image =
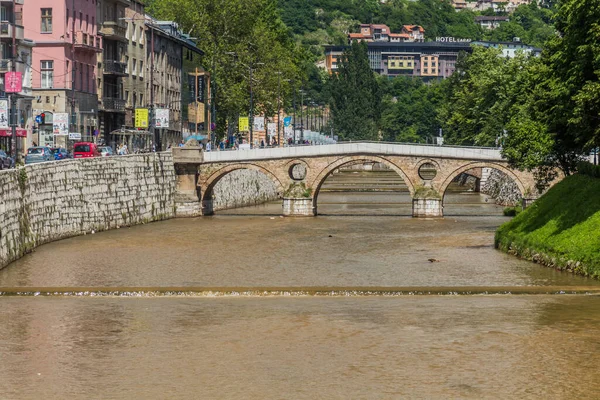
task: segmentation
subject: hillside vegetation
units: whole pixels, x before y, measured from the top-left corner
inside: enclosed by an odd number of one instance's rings
[[[532,205],[512,220],[499,228],[496,234],[496,247],[530,260],[563,270],[569,270],[579,274],[600,278],[600,179],[584,175],[578,174],[566,178],[552,188]]]

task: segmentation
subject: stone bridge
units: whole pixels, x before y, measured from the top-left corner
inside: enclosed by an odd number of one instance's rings
[[[463,172],[481,178],[481,168],[496,169],[511,177],[519,188],[524,199],[534,199],[539,195],[533,173],[511,169],[497,149],[487,148],[415,145],[366,142],[354,142],[328,145],[204,152],[197,148],[187,147],[173,149],[174,160],[177,177],[177,214],[181,216],[211,215],[213,211],[213,189],[218,181],[230,172],[241,169],[257,170],[268,176],[276,186],[283,201],[283,214],[287,216],[313,216],[317,214],[319,190],[329,175],[345,165],[374,162],[384,164],[399,175],[405,181],[413,201],[413,217],[443,217],[443,196],[451,182]]]

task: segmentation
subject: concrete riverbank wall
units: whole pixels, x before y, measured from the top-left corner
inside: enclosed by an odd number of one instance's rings
[[[93,158],[42,163],[0,172],[0,268],[21,257],[39,245],[56,240],[88,233],[171,218],[176,214],[174,208],[175,174],[171,152],[103,158]]]

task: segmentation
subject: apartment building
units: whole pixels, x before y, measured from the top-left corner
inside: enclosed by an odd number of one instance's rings
[[[116,135],[125,126],[126,104],[124,88],[124,79],[127,75],[127,69],[126,59],[129,42],[127,35],[128,23],[125,12],[131,5],[131,0],[96,0],[98,28],[102,41],[102,51],[99,55],[98,60],[99,73],[97,79],[99,107],[99,129],[101,139],[107,144],[114,146],[118,139]]]
[[[202,52],[191,38],[180,30],[176,22],[168,21],[157,21],[146,14],[146,49],[145,90],[145,98],[149,100],[148,105],[153,109],[167,109],[169,114],[169,126],[164,128],[158,128],[158,139],[157,148],[165,149],[169,144],[173,145],[181,141],[184,128],[184,100],[182,96],[182,92],[188,83],[188,74],[194,69],[194,65],[189,65],[189,71],[184,66],[184,60],[192,61],[194,55],[202,55]],[[185,111],[187,115],[187,101]]]
[[[17,116],[17,126],[18,147],[22,149],[32,141],[32,89],[31,85],[32,75],[32,50],[33,42],[27,38],[23,20],[23,10],[24,0],[0,0],[0,108],[0,148],[6,151],[11,151],[12,130],[10,126],[10,108],[13,101]],[[20,73],[22,78],[22,90],[18,93],[5,93],[5,74],[12,71]]]
[[[23,7],[23,20],[27,34],[35,43],[32,53],[33,72],[32,76],[33,112],[35,116],[44,114],[46,119],[37,124],[37,134],[34,138],[38,144],[68,146],[68,132],[81,133],[83,139],[91,140],[97,128],[98,106],[98,87],[96,83],[97,69],[97,57],[101,50],[101,40],[98,34],[96,22],[97,0],[77,0],[66,2],[62,0],[25,0]],[[53,130],[53,123],[56,117],[68,115],[60,131]]]

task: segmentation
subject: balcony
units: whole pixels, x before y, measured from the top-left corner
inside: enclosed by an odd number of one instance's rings
[[[7,21],[0,21],[0,38],[5,39],[3,38],[8,38],[12,39],[13,35],[13,29],[14,31],[16,40],[24,40],[24,27],[22,26],[13,24]]]
[[[76,32],[75,49],[81,51],[95,52],[98,53],[103,51],[96,45],[96,37],[92,35],[89,35],[81,31]]]
[[[109,97],[104,97],[102,100],[102,110],[106,112],[112,112],[125,113],[126,100],[122,99]]]
[[[113,60],[105,60],[103,64],[103,73],[104,75],[127,76],[127,73],[125,71],[126,67],[125,63]]]
[[[121,41],[126,43],[129,41],[126,37],[127,24],[122,21],[105,21],[102,25],[100,30],[100,34],[104,36],[105,39],[112,40],[116,40]]]

